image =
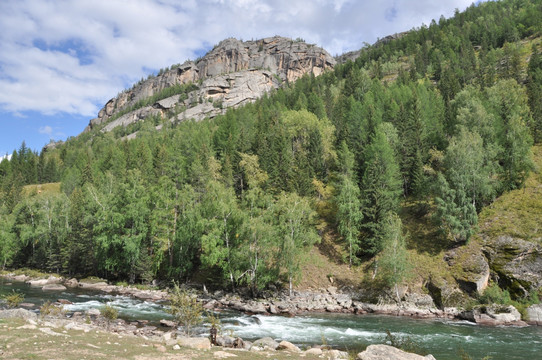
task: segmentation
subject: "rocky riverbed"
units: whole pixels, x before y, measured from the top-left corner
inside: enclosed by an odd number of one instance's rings
[[[139,327],[135,324],[127,323],[123,320],[108,321],[96,310],[73,314],[69,319],[61,315],[54,316],[38,315],[31,311],[20,308],[18,309],[0,310],[0,323],[12,336],[17,331],[28,334],[34,345],[44,342],[48,344],[62,343],[75,344],[70,339],[76,336],[85,339],[85,334],[89,334],[84,341],[81,351],[88,355],[89,349],[96,351],[104,349],[108,345],[121,345],[118,341],[124,338],[140,339],[148,349],[143,352],[155,352],[154,358],[169,358],[169,353],[189,349],[197,352],[190,352],[196,357],[182,357],[187,359],[194,358],[202,358],[209,354],[214,358],[240,357],[253,358],[266,358],[270,356],[277,358],[318,358],[342,360],[351,359],[351,354],[324,346],[315,346],[303,350],[288,341],[277,341],[271,338],[262,338],[252,342],[223,335],[217,337],[217,344],[213,345],[207,337],[184,337],[176,330],[164,330],[151,326]],[[405,352],[387,345],[369,345],[366,350],[357,354],[356,358],[362,360],[385,359],[409,360],[426,359],[435,359],[430,355],[425,357]],[[9,357],[14,354],[15,350],[24,351],[19,344],[8,343],[0,347],[0,356],[5,355]],[[98,333],[104,334],[109,341],[92,341]],[[122,358],[133,358],[126,353]],[[140,355],[133,357],[141,359]],[[18,345],[17,349],[11,345]],[[39,347],[48,347],[44,344]],[[104,355],[101,350],[99,355]],[[102,357],[97,355],[93,358]]]
[[[461,310],[451,307],[441,309],[437,308],[430,295],[405,293],[402,303],[381,303],[375,304],[363,302],[357,299],[357,294],[352,291],[342,291],[332,286],[326,289],[314,291],[294,291],[291,296],[287,291],[265,292],[263,298],[257,299],[246,298],[239,295],[220,291],[211,292],[203,291],[198,291],[198,300],[203,303],[205,308],[209,310],[231,309],[251,314],[262,314],[292,316],[309,313],[323,313],[378,314],[426,319],[431,318],[457,319],[470,321],[478,324],[496,326],[509,325],[513,326],[542,325],[542,305],[533,305],[527,309],[528,318],[524,322],[519,312],[512,306],[481,306],[468,310]],[[104,281],[80,281],[74,278],[68,279],[52,275],[47,278],[39,279],[33,279],[25,275],[18,275],[8,274],[3,276],[14,281],[23,281],[33,286],[40,287],[45,291],[63,290],[68,287],[99,291],[129,296],[148,301],[165,301],[169,298],[166,290],[144,290],[133,287],[112,285]]]

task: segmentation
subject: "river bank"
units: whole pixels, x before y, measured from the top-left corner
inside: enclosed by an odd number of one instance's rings
[[[277,315],[290,316],[311,313],[340,313],[361,315],[368,314],[374,314],[406,317],[420,319],[437,319],[466,320],[477,324],[491,326],[515,326],[542,325],[542,305],[533,305],[527,309],[527,321],[522,320],[520,312],[512,306],[493,305],[476,307],[468,310],[451,307],[440,309],[436,307],[430,295],[405,293],[402,303],[380,303],[376,304],[368,303],[357,300],[357,293],[350,291],[341,291],[335,287],[331,286],[325,289],[310,291],[294,291],[291,295],[285,291],[265,292],[263,298],[253,299],[222,291],[208,292],[204,289],[196,291],[198,299],[207,310],[216,310],[231,309],[249,314]],[[77,288],[104,292],[110,294],[117,294],[155,302],[168,301],[168,291],[156,289],[140,289],[132,286],[114,285],[97,279],[87,280],[67,279],[53,274],[45,278],[35,278],[22,274],[5,273],[1,277],[13,281],[21,281],[35,287],[40,287],[45,291],[62,290],[68,288]]]
[[[304,350],[316,346],[328,345],[336,349],[356,354],[370,345],[386,343],[386,329],[396,337],[412,340],[440,360],[450,360],[459,358],[459,349],[465,350],[473,358],[482,358],[489,355],[496,360],[518,360],[528,358],[536,358],[542,350],[539,340],[542,335],[542,328],[534,326],[524,327],[512,327],[478,326],[473,322],[444,319],[414,319],[410,317],[368,314],[358,315],[347,313],[299,313],[295,316],[273,315],[266,314],[250,315],[239,311],[223,308],[212,312],[221,319],[222,334],[234,336],[230,343],[237,337],[250,342],[265,338],[289,341]],[[143,335],[150,339],[157,339],[170,332],[175,332],[174,328],[164,326],[159,319],[172,319],[165,311],[168,304],[162,301],[140,300],[127,296],[79,288],[69,288],[63,291],[52,291],[20,282],[0,280],[0,295],[10,294],[14,289],[26,295],[25,301],[34,304],[31,310],[36,313],[38,308],[46,302],[54,302],[61,299],[71,301],[73,304],[63,305],[67,315],[79,317],[84,325],[89,315],[90,321],[106,304],[119,310],[120,323],[111,322],[111,328],[123,332]],[[194,332],[200,336],[208,336],[209,324],[204,324]],[[490,348],[486,346],[488,342],[494,345]]]

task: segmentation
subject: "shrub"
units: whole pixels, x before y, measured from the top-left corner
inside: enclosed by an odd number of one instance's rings
[[[4,295],[3,298],[4,300],[7,304],[8,308],[14,308],[24,301],[24,295],[21,293],[15,290],[13,290],[11,294]]]
[[[497,304],[508,305],[512,303],[512,301],[509,293],[507,290],[503,290],[497,285],[499,284],[494,283],[487,287],[482,295],[480,296],[479,301],[482,304]]]
[[[106,305],[106,306],[102,308],[101,313],[106,320],[107,322],[107,327],[109,330],[110,323],[118,318],[118,310],[110,305]]]
[[[192,296],[186,291],[181,289],[178,284],[175,283],[173,289],[170,289],[170,308],[166,311],[173,315],[177,324],[183,326],[186,335],[190,336],[193,327],[199,324],[203,321],[203,305],[197,302],[196,298]]]
[[[50,301],[46,301],[40,308],[40,315],[43,317],[48,315],[52,316],[56,316],[63,315],[64,313],[64,309],[60,306],[56,306]]]

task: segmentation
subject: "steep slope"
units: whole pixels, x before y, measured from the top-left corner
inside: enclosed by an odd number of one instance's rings
[[[224,113],[227,108],[240,106],[248,102],[252,102],[271,90],[287,82],[292,82],[309,73],[319,75],[326,70],[333,68],[336,62],[324,49],[302,42],[277,36],[258,40],[245,42],[231,38],[224,40],[202,58],[196,61],[189,61],[161,72],[158,76],[152,77],[121,93],[116,97],[108,101],[98,114],[97,118],[91,120],[85,132],[101,125],[104,132],[108,132],[119,126],[127,126],[151,116],[155,116],[173,121],[193,118],[198,120]]]

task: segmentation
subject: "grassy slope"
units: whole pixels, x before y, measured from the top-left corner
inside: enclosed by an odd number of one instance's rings
[[[483,210],[480,215],[480,235],[492,238],[502,235],[508,235],[530,241],[542,242],[542,145],[533,147],[533,156],[534,170],[527,179],[524,188],[512,191],[503,195],[492,204]]]

